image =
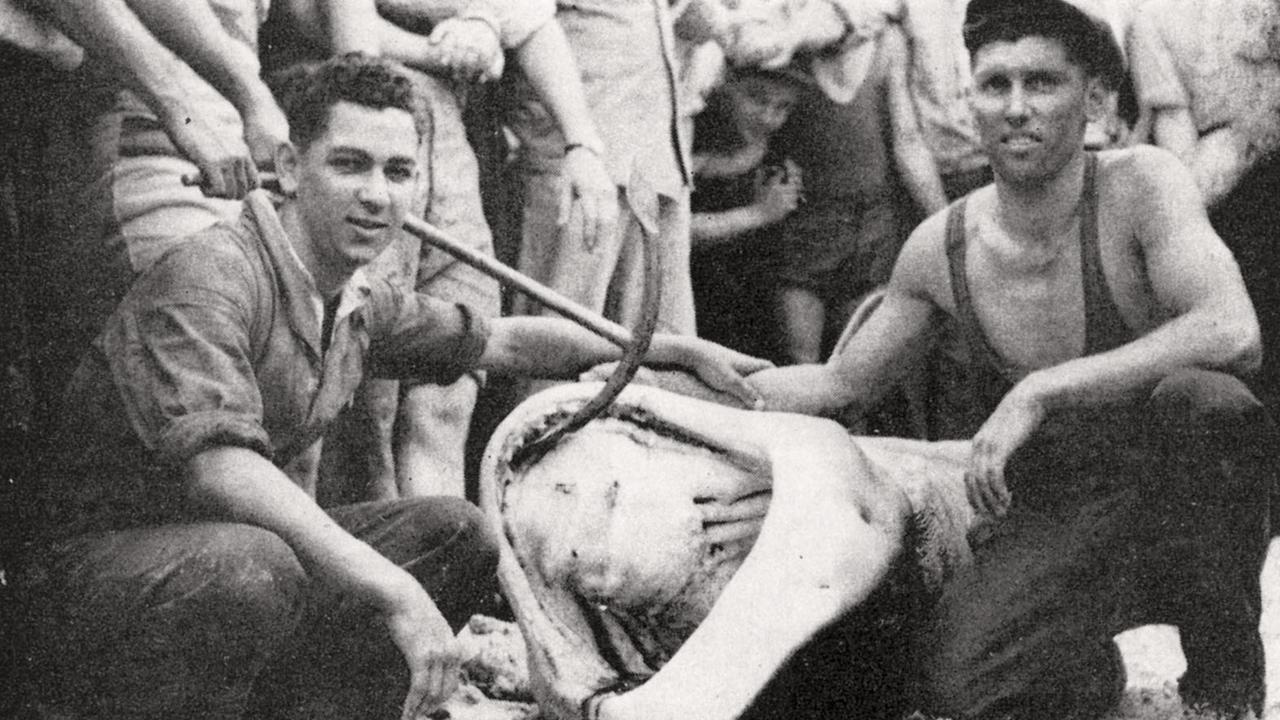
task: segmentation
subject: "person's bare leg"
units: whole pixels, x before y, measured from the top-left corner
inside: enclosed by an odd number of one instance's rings
[[[465,497],[465,449],[468,431],[478,392],[478,383],[470,376],[464,376],[452,385],[444,386],[425,384],[412,386],[402,397],[397,427],[396,458],[396,479],[400,495],[405,498],[438,495]]]
[[[790,362],[797,364],[808,364],[820,362],[821,346],[825,324],[826,311],[822,300],[809,290],[797,287],[784,287],[778,290],[777,318],[780,325],[785,351]]]

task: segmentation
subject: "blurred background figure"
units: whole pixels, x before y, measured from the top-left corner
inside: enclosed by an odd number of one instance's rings
[[[678,108],[677,65],[670,9],[665,0],[578,0],[557,2],[556,19],[565,32],[579,70],[588,107],[600,133],[599,142],[569,137],[553,124],[545,102],[536,96],[526,71],[511,84],[510,126],[519,140],[517,164],[524,192],[523,225],[519,269],[615,321],[633,327],[638,319],[643,296],[643,241],[661,245],[663,287],[658,327],[662,331],[691,334],[695,331],[693,302],[689,272],[689,169]],[[616,191],[616,227],[607,232],[596,222],[563,204],[562,177],[589,155],[603,160]],[[537,314],[543,310],[520,297],[514,305],[518,313]]]
[[[779,246],[781,260],[778,277],[777,316],[783,335],[784,360],[791,363],[814,363],[824,357],[860,299],[886,282],[910,226],[908,219],[916,206],[931,214],[945,207],[946,199],[933,159],[921,133],[908,87],[909,57],[905,38],[897,25],[889,25],[879,36],[875,61],[851,102],[837,103],[820,91],[809,89],[779,138],[781,152],[797,161],[805,179],[805,204],[783,225]]]
[[[272,152],[289,137],[287,123],[260,76],[257,37],[267,6],[258,0],[201,0],[179,3],[156,0],[108,0],[92,3],[40,0],[33,3],[87,51],[88,61],[74,74],[46,88],[46,101],[61,111],[48,113],[47,169],[62,180],[43,201],[51,243],[44,269],[52,286],[47,345],[40,349],[58,388],[66,381],[76,360],[137,275],[182,237],[239,215],[241,198],[258,185],[258,171],[268,169]]]
[[[1254,385],[1260,397],[1273,406],[1280,397],[1280,253],[1275,235],[1280,223],[1280,164],[1277,160],[1280,139],[1280,7],[1270,0],[1226,0],[1209,4],[1190,0],[1149,0],[1139,6],[1130,37],[1129,52],[1141,110],[1151,129],[1151,141],[1177,155],[1191,170],[1209,208],[1211,222],[1236,257],[1260,320],[1264,347],[1263,365]]]
[[[776,333],[771,332],[771,301],[775,283],[778,224],[801,204],[803,185],[799,166],[774,152],[770,142],[790,116],[800,93],[811,81],[805,74],[793,69],[742,68],[729,70],[725,83],[710,94],[705,110],[694,120],[694,181],[692,230],[694,291],[700,317],[699,335],[762,358],[776,356]]]

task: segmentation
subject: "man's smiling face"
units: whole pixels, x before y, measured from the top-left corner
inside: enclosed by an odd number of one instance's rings
[[[410,208],[417,188],[419,137],[412,114],[397,108],[376,109],[341,100],[330,108],[325,130],[300,153],[292,170],[296,177],[296,200],[306,237],[299,254],[316,265],[311,272],[326,276],[347,275],[373,260],[394,240]]]
[[[1087,120],[1100,109],[1104,93],[1099,82],[1086,77],[1083,69],[1071,61],[1061,42],[1038,36],[1029,36],[1013,41],[995,41],[979,48],[973,58],[974,87],[971,104],[983,145],[995,172],[1001,179],[1017,184],[1040,184],[1054,178],[1080,149]]]

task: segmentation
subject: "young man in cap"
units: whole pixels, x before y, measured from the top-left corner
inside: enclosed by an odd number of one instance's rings
[[[990,535],[975,545],[975,563],[948,583],[918,637],[926,709],[955,718],[1093,717],[1115,701],[1124,684],[1123,669],[1111,637],[1127,627],[1156,621],[1178,625],[1188,668],[1179,685],[1183,699],[1243,715],[1261,702],[1263,676],[1258,575],[1268,542],[1267,511],[1275,433],[1268,416],[1240,379],[1259,367],[1258,322],[1234,260],[1208,223],[1200,196],[1187,170],[1169,153],[1148,147],[1089,154],[1082,143],[1087,121],[1102,112],[1106,90],[1123,77],[1122,57],[1108,29],[1080,7],[1060,0],[973,0],[967,11],[964,38],[971,55],[975,88],[970,102],[996,179],[922,224],[905,244],[882,304],[844,350],[826,364],[766,370],[751,378],[773,407],[818,414],[849,406],[866,411],[943,325],[961,334],[970,352],[965,375],[980,403],[957,432],[974,436],[966,481],[970,503],[995,519]]]
[[[280,469],[322,435],[366,373],[447,382],[474,368],[559,377],[617,357],[617,349],[564,319],[482,319],[465,309],[367,280],[360,270],[393,241],[418,189],[420,143],[430,136],[429,115],[419,109],[409,80],[383,61],[350,54],[298,72],[282,95],[292,135],[274,158],[285,199],[277,210],[263,193],[251,193],[237,225],[218,225],[174,247],[139,278],[77,371],[48,483],[49,529],[17,583],[26,598],[39,700],[49,712],[68,717],[427,717],[456,687],[460,656],[452,633],[491,596],[496,555],[475,508],[451,497],[387,501],[324,510]],[[714,384],[750,392],[738,373],[763,364],[693,338],[656,337],[647,359],[689,365]]]

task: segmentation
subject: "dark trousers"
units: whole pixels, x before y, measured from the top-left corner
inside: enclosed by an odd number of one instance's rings
[[[1280,191],[1280,152],[1273,152],[1257,162],[1210,212],[1211,223],[1236,258],[1259,320],[1264,348],[1263,366],[1252,384],[1259,396],[1273,411],[1280,399],[1280,243],[1276,242],[1277,229],[1280,225],[1280,204],[1275,200]]]
[[[28,646],[30,695],[46,709],[76,718],[395,718],[407,691],[407,668],[383,626],[368,608],[356,606],[310,578],[289,546],[279,536],[258,527],[234,523],[200,522],[87,534],[54,545],[35,557],[20,589]],[[492,602],[497,554],[478,509],[463,501],[445,497],[355,504],[329,510],[336,522],[417,577],[455,630]]]
[[[1013,498],[1011,511],[975,549],[975,563],[950,582],[915,638],[926,710],[955,718],[1089,717],[1113,703],[1123,685],[1123,670],[1111,637],[1128,628],[1151,622],[1178,626],[1188,670],[1179,683],[1183,699],[1231,708],[1260,707],[1263,688],[1263,650],[1258,630],[1261,608],[1259,575],[1269,541],[1268,496],[1274,481],[1275,428],[1259,402],[1238,379],[1219,373],[1186,370],[1167,377],[1143,406],[1051,416],[1045,427],[1011,461],[1006,472]]]

